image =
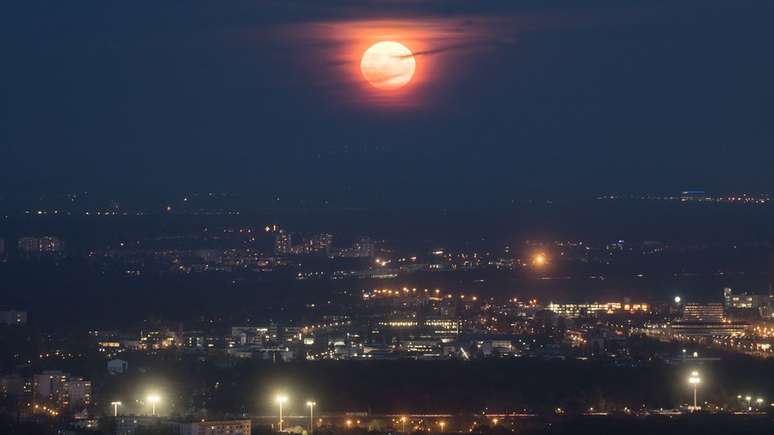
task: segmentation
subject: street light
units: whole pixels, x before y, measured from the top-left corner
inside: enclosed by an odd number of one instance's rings
[[[446,423],[445,421],[441,421],[438,423],[441,429],[441,432],[443,432],[445,427]]]
[[[279,425],[278,423],[279,432],[282,432],[283,416],[283,404],[285,404],[288,400],[287,396],[280,394],[275,397],[275,401],[279,406]]]
[[[748,407],[748,411],[751,411],[751,403],[752,397],[748,395],[748,396],[745,397],[745,399],[747,403]]]
[[[698,386],[701,382],[701,377],[700,379],[699,374],[697,371],[693,371],[688,379],[689,384],[693,385],[693,399],[694,403],[693,408],[694,411],[698,409],[697,402],[697,390]]]
[[[310,416],[309,431],[310,435],[313,433],[314,406],[316,405],[316,402],[312,401],[307,401],[306,405],[310,408]]]
[[[156,394],[151,394],[149,395],[148,395],[146,400],[151,404],[152,408],[152,416],[156,416],[156,406],[160,401],[160,396]]]
[[[406,434],[406,424],[407,418],[404,416],[403,415],[400,419],[400,420],[402,423],[402,433]]]
[[[117,408],[122,405],[122,402],[120,401],[114,401],[110,403],[114,408],[114,417],[117,417]]]

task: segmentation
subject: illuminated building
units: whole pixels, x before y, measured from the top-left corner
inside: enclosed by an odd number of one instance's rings
[[[493,355],[502,356],[512,355],[514,350],[511,341],[507,340],[485,340],[481,345],[482,354],[486,357],[495,356]]]
[[[140,347],[143,349],[165,349],[176,345],[176,343],[180,342],[174,332],[170,331],[150,330],[152,331],[141,331],[139,342]]]
[[[423,358],[436,358],[441,356],[441,341],[436,339],[416,338],[418,339],[409,339],[401,342],[401,350],[410,354]]]
[[[251,421],[247,419],[245,420],[211,421],[200,421],[180,424],[180,435],[251,435]]]
[[[429,329],[435,334],[439,335],[443,335],[450,334],[455,335],[459,334],[460,330],[460,323],[457,319],[439,318],[427,318],[423,323],[425,327]]]
[[[67,375],[59,371],[45,371],[41,374],[37,374],[33,375],[33,397],[35,400],[49,402],[54,402],[59,393],[63,388],[64,383],[67,379]]]
[[[324,253],[328,255],[333,244],[333,235],[322,233],[324,234],[319,234],[312,237],[309,242],[310,247],[310,251],[314,253]]]
[[[0,324],[7,325],[25,325],[27,322],[27,311],[11,310],[7,310],[5,311],[0,311]]]
[[[21,237],[18,242],[18,247],[21,253],[26,255],[45,254],[56,254],[64,251],[64,242],[56,237],[46,236],[40,237]]]
[[[275,241],[274,248],[275,254],[280,255],[287,255],[291,254],[292,250],[292,239],[290,234],[281,229],[279,229],[275,237]]]
[[[183,334],[183,346],[188,349],[200,349],[205,347],[206,343],[206,334],[202,331],[185,331]]]
[[[45,371],[41,374],[33,375],[33,399],[45,403],[53,404],[61,408],[69,408],[79,406],[88,406],[91,402],[91,391],[92,387],[91,382],[80,377],[74,377],[60,371],[53,370],[51,371]]]
[[[725,320],[723,303],[711,303],[703,304],[690,302],[685,304],[683,309],[682,320],[687,321],[719,322],[721,322]]]
[[[731,322],[727,321],[721,322],[693,321],[689,320],[679,320],[670,325],[671,333],[675,335],[690,336],[735,336],[743,334],[747,331],[750,325],[744,322]]]
[[[724,304],[720,303],[709,303],[705,304],[690,302],[684,305],[683,311],[681,319],[676,321],[670,325],[670,330],[672,334],[686,336],[734,336],[742,334],[749,328],[749,324],[742,322],[734,322],[728,321],[725,317]]]
[[[353,244],[354,257],[372,257],[375,253],[375,244],[370,238],[366,237],[362,237]]]
[[[278,340],[279,330],[278,326],[272,323],[272,324],[260,326],[233,326],[231,329],[231,336],[238,337],[239,344],[252,344],[263,345],[271,342],[275,342]]]
[[[681,192],[680,196],[680,200],[684,202],[691,201],[703,201],[708,199],[708,196],[704,190],[687,190]]]
[[[418,322],[414,320],[389,320],[387,321],[381,321],[376,324],[379,326],[390,328],[415,328],[418,326]]]
[[[642,303],[633,304],[616,302],[602,303],[593,302],[595,303],[567,304],[562,304],[550,303],[546,308],[558,316],[569,318],[592,317],[601,314],[612,314],[621,312],[636,313],[645,313],[649,312],[649,305]]]
[[[92,386],[91,381],[89,381],[79,377],[70,377],[64,384],[64,396],[61,405],[65,408],[80,406],[88,406],[91,402],[91,396]]]
[[[176,423],[166,420],[160,419],[155,416],[125,416],[117,418],[115,424],[116,424],[115,433],[117,435],[132,435],[144,428],[156,427],[160,425],[174,433],[178,431]]]
[[[734,293],[731,288],[724,288],[723,295],[724,293],[724,305],[726,310],[743,309],[755,309],[768,308],[771,302],[772,297],[768,295],[741,293]]]

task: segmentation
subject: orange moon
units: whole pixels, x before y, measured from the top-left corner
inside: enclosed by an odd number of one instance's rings
[[[363,77],[375,88],[383,90],[397,90],[410,82],[416,70],[416,62],[413,53],[405,45],[392,41],[382,41],[374,44],[365,51],[361,58],[360,67]]]

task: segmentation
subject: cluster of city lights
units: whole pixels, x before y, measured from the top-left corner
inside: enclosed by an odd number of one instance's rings
[[[47,414],[50,416],[55,416],[59,415],[59,411],[51,407],[50,407],[43,405],[35,404],[34,403],[33,408],[35,412],[39,412]]]
[[[279,410],[278,427],[278,431],[282,433],[284,420],[283,415],[283,406],[288,403],[289,399],[288,395],[282,394],[277,394],[274,399],[275,402],[278,406]],[[313,434],[314,428],[313,422],[314,420],[314,409],[317,404],[314,400],[307,400],[306,405],[310,410],[309,419],[309,434]]]
[[[151,409],[151,416],[157,416],[157,407],[162,400],[161,396],[157,393],[153,392],[148,394],[145,398],[145,403],[149,404]],[[122,401],[111,401],[110,405],[113,409],[113,416],[116,417],[118,416],[118,408],[124,405]]]
[[[755,403],[755,406],[760,409],[764,405],[765,401],[762,397],[753,398],[751,395],[743,395],[739,394],[741,395],[737,395],[737,399],[746,403],[747,411],[752,411],[753,407],[753,403]]]
[[[443,295],[440,289],[435,289],[431,291],[430,289],[424,289],[419,293],[417,288],[412,288],[404,287],[400,290],[386,289],[374,289],[370,292],[364,292],[362,296],[365,300],[383,297],[391,297],[414,296],[418,293],[428,297],[433,300],[439,301],[444,298],[451,299],[456,296],[450,293]],[[473,301],[477,301],[478,297],[464,294],[460,294],[459,299],[467,299]]]

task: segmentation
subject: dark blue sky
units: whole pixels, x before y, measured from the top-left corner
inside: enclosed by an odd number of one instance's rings
[[[379,1],[257,1],[5,2],[0,7],[0,34],[3,60],[0,69],[0,192],[90,190],[112,195],[215,190],[372,206],[478,206],[543,195],[587,196],[607,192],[671,192],[690,187],[718,191],[771,191],[774,184],[774,25],[774,3],[767,1],[487,1],[429,0]],[[417,57],[418,66],[436,64],[405,106],[384,107],[359,97],[359,76],[344,76],[337,53],[352,44],[350,29],[363,29],[378,21],[423,33],[430,22],[449,34],[425,42],[435,53]]]

